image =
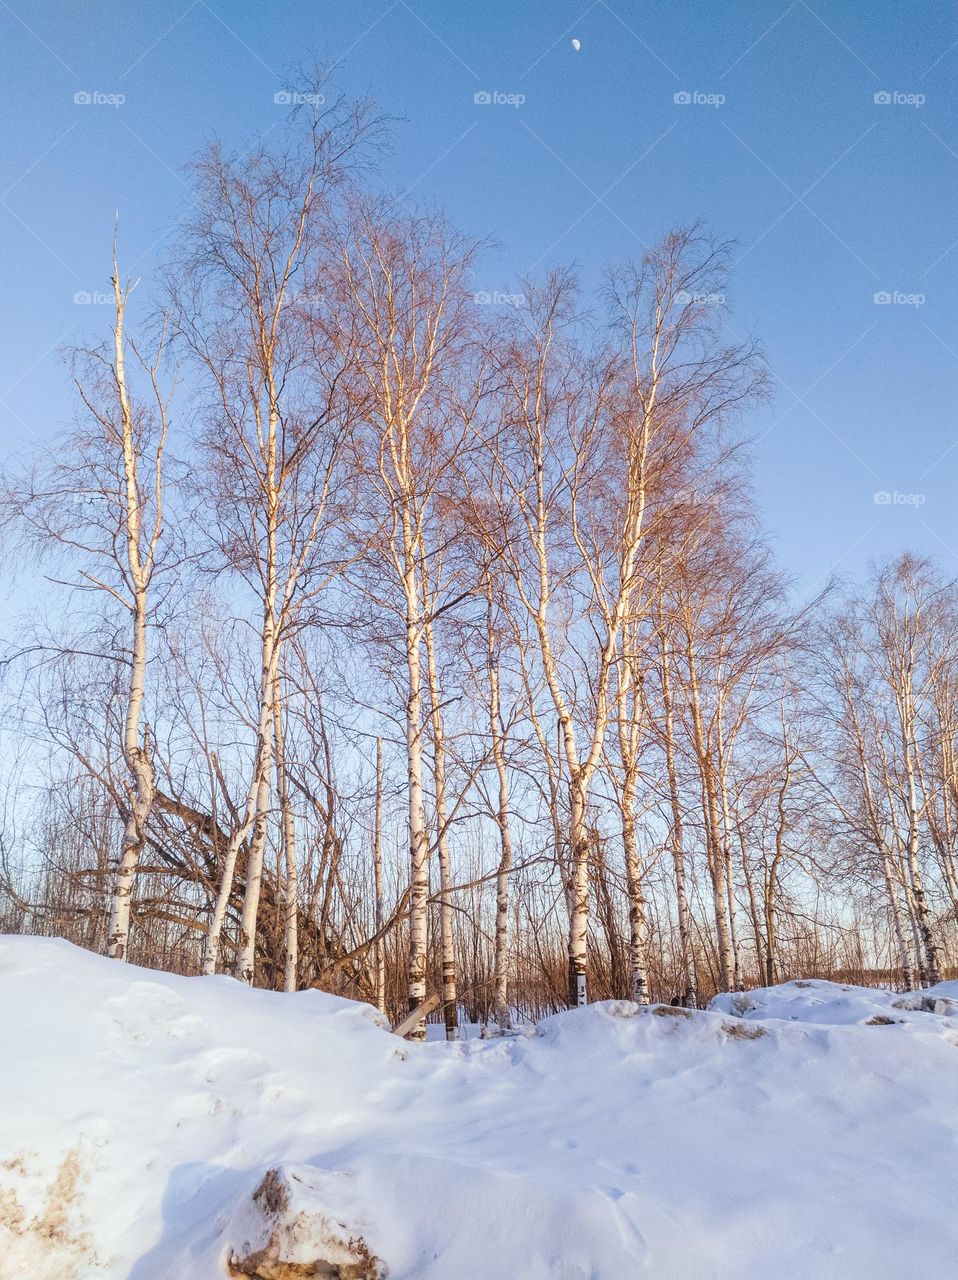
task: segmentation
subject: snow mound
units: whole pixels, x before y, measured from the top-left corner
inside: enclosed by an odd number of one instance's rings
[[[747,1019],[773,1019],[793,1021],[814,1025],[889,1025],[896,1022],[910,1021],[906,1014],[929,1012],[946,1017],[958,1017],[958,982],[944,982],[922,991],[901,995],[878,989],[842,985],[824,980],[799,980],[777,986],[736,993],[724,993],[714,998],[708,1007],[712,1010]]]
[[[955,1275],[958,1252],[958,982],[906,996],[816,981],[718,997],[707,1012],[609,1002],[549,1018],[527,1035],[449,1045],[400,1043],[371,1008],[316,992],[285,995],[253,991],[227,978],[184,979],[112,963],[53,940],[0,939],[0,1000],[7,1050],[0,1063],[0,1280],[206,1280],[244,1274],[379,1277],[401,1280],[878,1280]]]

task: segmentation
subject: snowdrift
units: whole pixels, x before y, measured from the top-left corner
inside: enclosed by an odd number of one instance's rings
[[[389,1276],[393,1280],[895,1280],[958,1275],[958,982],[907,997],[815,981],[717,998],[707,1013],[609,1002],[557,1016],[515,1039],[413,1045],[396,1040],[371,1008],[315,992],[281,995],[250,990],[227,978],[184,979],[115,964],[54,940],[0,939],[0,998],[5,1049],[0,1067],[0,1277],[4,1280],[214,1280],[268,1255],[268,1215],[290,1200],[297,1217],[284,1228],[288,1262],[305,1267],[334,1245],[342,1252],[326,1271],[288,1270],[287,1275]]]

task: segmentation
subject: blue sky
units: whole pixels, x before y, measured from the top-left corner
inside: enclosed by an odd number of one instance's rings
[[[385,180],[415,197],[440,202],[465,231],[498,242],[485,258],[476,287],[508,291],[517,272],[574,261],[592,283],[608,261],[632,256],[672,226],[703,217],[718,235],[737,240],[732,326],[763,338],[776,380],[776,399],[751,415],[757,493],[779,561],[807,592],[834,568],[848,574],[907,546],[939,557],[948,572],[958,574],[958,425],[954,416],[958,383],[958,129],[958,7],[942,2],[806,0],[595,0],[230,0],[99,0],[0,0],[3,130],[0,139],[0,276],[6,324],[0,351],[0,450],[5,458],[52,436],[69,421],[73,405],[57,345],[104,334],[109,309],[73,297],[106,291],[114,210],[120,211],[123,257],[146,305],[165,247],[189,204],[181,167],[215,135],[242,148],[281,122],[274,95],[293,85],[291,67],[314,60],[339,62],[337,81],[348,93],[369,93],[399,122]],[[477,92],[514,100],[476,104]]]

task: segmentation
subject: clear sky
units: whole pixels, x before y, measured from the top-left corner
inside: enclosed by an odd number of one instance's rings
[[[374,94],[384,112],[402,118],[386,168],[389,184],[444,205],[465,232],[496,238],[476,287],[503,291],[527,268],[574,261],[592,282],[607,261],[632,256],[671,227],[700,217],[737,244],[732,324],[764,339],[776,381],[775,401],[752,414],[758,497],[780,562],[806,592],[831,570],[860,573],[869,561],[908,547],[937,555],[948,572],[958,574],[958,396],[958,6],[941,0],[595,0],[32,0],[1,0],[0,275],[4,321],[0,357],[0,452],[5,457],[53,435],[69,421],[72,397],[56,347],[106,332],[108,308],[73,298],[106,292],[114,211],[119,209],[125,269],[142,277],[142,301],[189,199],[181,168],[214,135],[241,148],[277,126],[284,110],[273,97],[294,84],[290,68],[317,60],[339,62],[338,82],[346,92]]]

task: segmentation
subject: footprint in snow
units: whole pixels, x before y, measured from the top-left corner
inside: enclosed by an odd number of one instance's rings
[[[128,985],[123,994],[111,997],[106,1003],[113,1006],[124,1005],[137,1009],[150,1008],[157,1011],[162,1010],[166,1012],[177,1007],[184,1007],[186,1003],[184,999],[162,984],[145,980],[140,980]]]
[[[201,1091],[175,1099],[170,1109],[175,1113],[171,1117],[172,1124],[178,1128],[198,1122],[214,1121],[220,1124],[225,1124],[238,1120],[241,1116],[240,1110],[231,1103],[214,1093]]]
[[[247,1049],[223,1047],[209,1050],[190,1059],[192,1078],[208,1083],[227,1084],[248,1084],[272,1070],[271,1064],[262,1056]]]

